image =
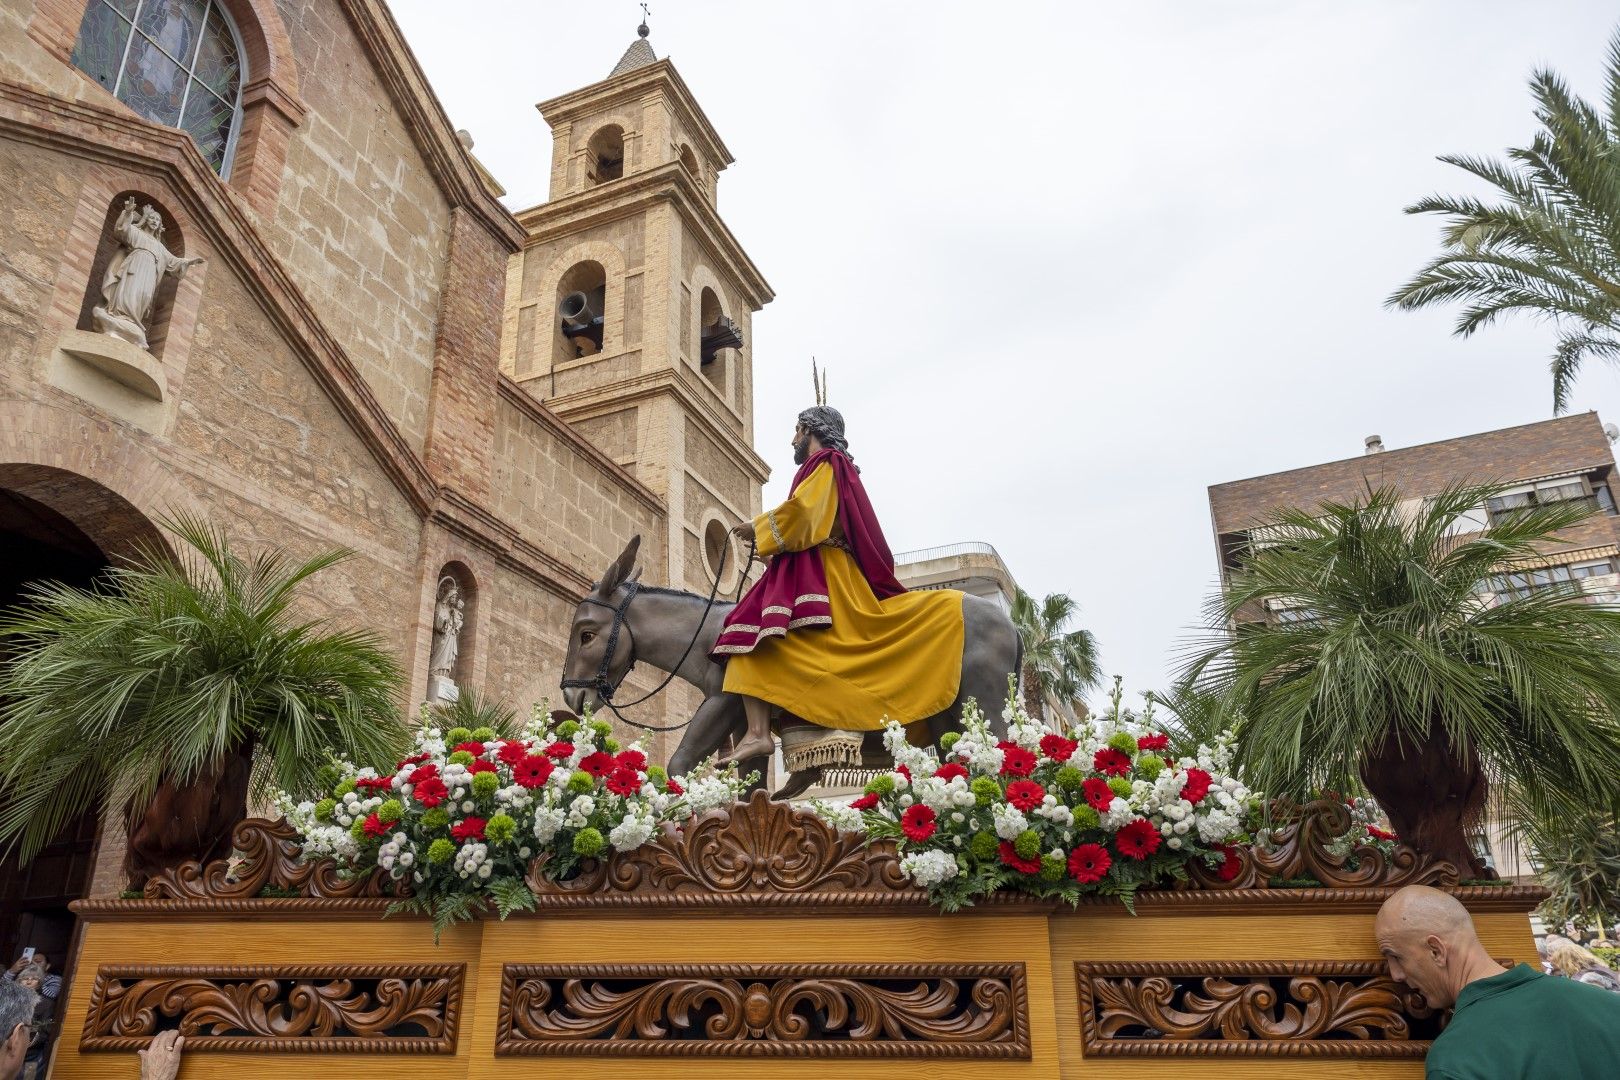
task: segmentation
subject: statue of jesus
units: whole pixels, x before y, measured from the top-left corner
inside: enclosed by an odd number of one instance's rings
[[[92,317],[98,331],[131,343],[144,350],[149,348],[147,332],[158,285],[165,274],[181,275],[189,267],[205,261],[200,257],[182,258],[170,252],[162,241],[163,225],[160,213],[150,204],[138,209],[132,196],[127,198],[113,226],[113,234],[122,249],[109,264],[102,284],[103,304],[93,308]]]

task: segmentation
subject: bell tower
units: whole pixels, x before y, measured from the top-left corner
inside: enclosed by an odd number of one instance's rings
[[[670,61],[655,57],[646,23],[606,79],[537,105],[553,137],[549,200],[517,215],[528,235],[523,250],[511,258],[507,284],[502,361],[507,374],[667,502],[669,527],[667,581],[708,593],[731,526],[758,513],[767,466],[753,448],[751,319],[774,295],[717,211],[718,175],[734,160]],[[721,588],[737,585],[738,551],[729,547]]]

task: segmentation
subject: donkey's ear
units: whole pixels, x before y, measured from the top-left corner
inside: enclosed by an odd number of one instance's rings
[[[640,534],[636,534],[631,539],[623,551],[605,573],[597,590],[604,596],[611,595],[621,584],[630,579],[641,540]]]

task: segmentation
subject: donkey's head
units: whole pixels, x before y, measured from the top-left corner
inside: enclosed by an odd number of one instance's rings
[[[570,629],[562,683],[564,702],[571,711],[579,715],[586,706],[599,710],[603,703],[603,688],[618,685],[634,662],[630,637],[622,628],[611,646],[616,622],[622,624],[624,617],[625,585],[638,579],[641,570],[634,567],[641,539],[639,534],[632,537],[627,546],[576,608]]]

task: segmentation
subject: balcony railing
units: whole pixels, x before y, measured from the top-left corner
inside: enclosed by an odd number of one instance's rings
[[[908,564],[972,554],[987,555],[1000,558],[999,554],[991,544],[984,542],[962,542],[953,544],[913,550],[896,554],[894,558],[896,564]]]

